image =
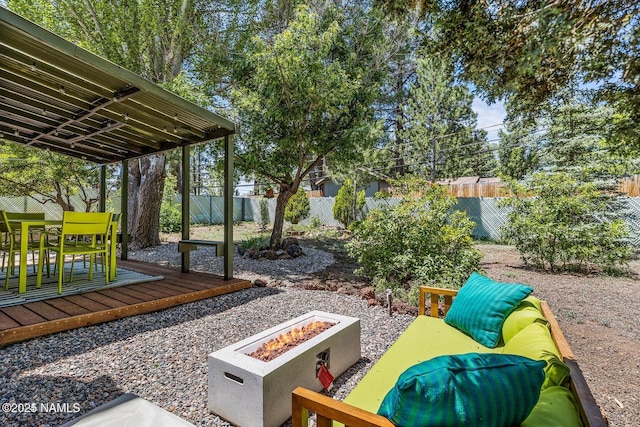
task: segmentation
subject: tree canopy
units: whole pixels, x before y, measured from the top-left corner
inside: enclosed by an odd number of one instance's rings
[[[75,210],[70,197],[76,195],[83,201],[85,211],[90,211],[97,204],[98,170],[95,165],[89,164],[82,160],[51,153],[42,153],[38,150],[19,144],[9,142],[0,146],[0,196],[28,196],[41,203],[56,203],[65,210]]]
[[[371,106],[379,91],[378,80],[381,69],[375,36],[380,34],[380,22],[365,15],[347,16],[329,2],[316,9],[300,5],[288,27],[270,40],[256,36],[247,47],[246,58],[247,74],[232,91],[232,100],[242,121],[242,128],[236,153],[237,163],[242,170],[266,177],[278,187],[278,197],[271,246],[278,246],[282,231],[284,210],[288,200],[298,189],[304,177],[326,157],[329,161],[333,156],[343,160],[354,157],[362,148],[373,144],[378,134],[379,126]]]
[[[473,83],[477,92],[490,102],[500,99],[509,99],[512,105],[511,114],[535,116],[543,104],[570,85],[589,84],[597,87],[595,94],[598,99],[605,100],[617,110],[615,134],[626,145],[640,146],[638,126],[640,113],[640,3],[626,0],[600,0],[589,2],[570,0],[538,1],[534,0],[489,2],[433,0],[382,0],[377,3],[391,13],[402,15],[418,10],[431,24],[423,34],[423,44],[433,51],[455,55],[457,76],[462,80]]]

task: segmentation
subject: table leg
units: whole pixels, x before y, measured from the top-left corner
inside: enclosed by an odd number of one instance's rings
[[[116,249],[117,237],[117,222],[112,223],[111,230],[111,243],[109,259],[109,280],[111,281],[115,280],[116,275],[117,263]]]
[[[28,252],[29,232],[27,223],[21,226],[20,240],[19,273],[19,293],[25,293],[27,284],[27,258]]]

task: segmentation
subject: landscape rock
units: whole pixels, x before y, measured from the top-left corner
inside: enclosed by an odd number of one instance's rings
[[[253,286],[260,287],[265,287],[267,286],[267,282],[261,279],[256,279],[252,282]]]
[[[301,247],[295,244],[293,244],[289,246],[288,245],[287,252],[291,257],[295,258],[300,256],[304,253]]]
[[[360,294],[361,298],[368,300],[372,299],[375,300],[376,296],[375,291],[373,287],[366,287],[362,289]]]
[[[287,237],[282,241],[281,246],[282,250],[287,251],[289,247],[293,245],[300,246],[300,243],[298,239],[293,237]]]

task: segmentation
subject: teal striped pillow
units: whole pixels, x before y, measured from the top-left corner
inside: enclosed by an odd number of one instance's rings
[[[377,413],[387,418],[397,426],[414,427],[458,426],[499,427],[518,425],[527,417],[539,399],[540,389],[544,379],[544,370],[545,362],[532,360],[521,356],[487,353],[471,353],[459,355],[440,356],[413,366],[402,373],[393,388],[386,395]]]
[[[525,285],[500,283],[474,272],[460,290],[453,302],[444,320],[448,324],[471,336],[475,340],[486,347],[495,348],[500,339],[502,328],[505,318],[519,305],[521,301],[531,293],[533,288]]]

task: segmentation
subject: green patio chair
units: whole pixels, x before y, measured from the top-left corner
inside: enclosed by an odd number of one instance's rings
[[[94,264],[97,255],[101,256],[106,285],[109,281],[109,247],[107,243],[111,224],[112,212],[76,212],[66,211],[63,215],[63,222],[60,230],[55,232],[47,231],[41,236],[39,248],[41,252],[47,250],[55,252],[58,277],[58,293],[62,294],[62,289],[64,270],[64,261],[66,256],[89,255],[90,259],[88,274],[89,280],[93,280]],[[38,265],[37,287],[41,287],[43,265],[40,257]],[[72,263],[69,281],[73,280],[73,263]]]

